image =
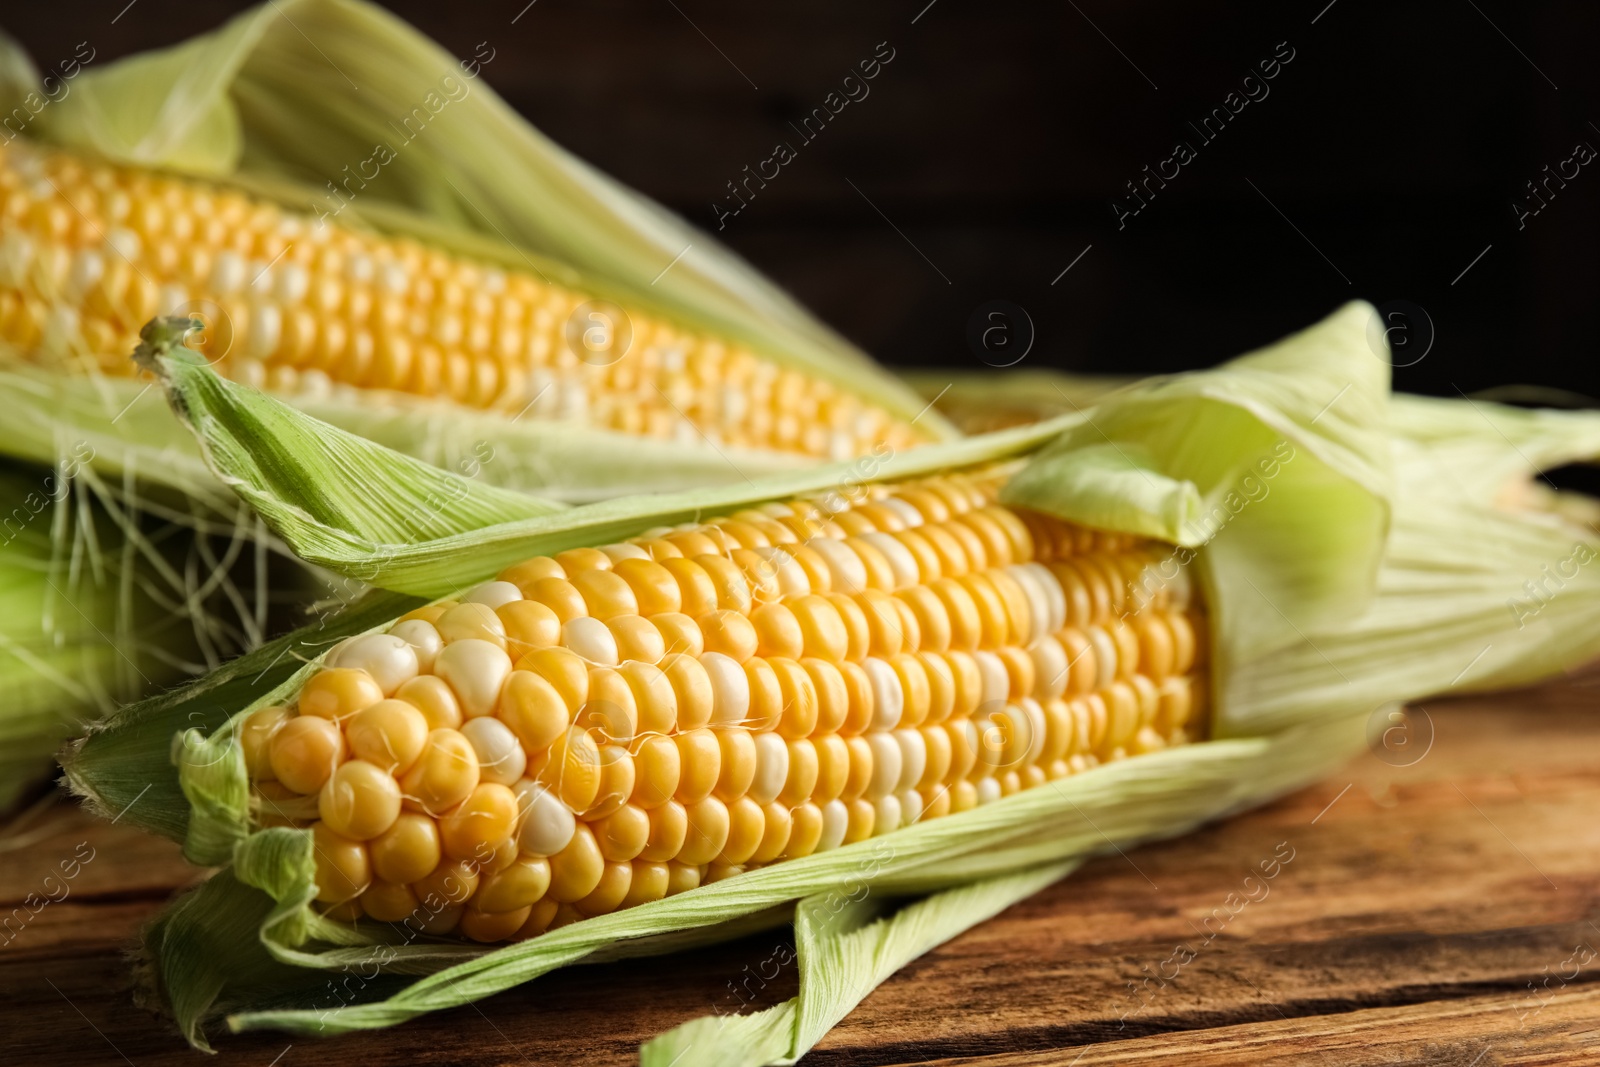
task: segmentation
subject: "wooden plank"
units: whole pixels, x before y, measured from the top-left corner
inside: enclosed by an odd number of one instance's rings
[[[808,1063],[1066,1062],[1090,1045],[1092,1057],[1156,1055],[1168,1047],[1191,1049],[1201,1064],[1291,1058],[1315,1047],[1328,1064],[1362,1061],[1366,1029],[1395,1031],[1383,1052],[1397,1062],[1469,1064],[1478,1038],[1495,1046],[1482,1062],[1532,1063],[1571,1052],[1561,1041],[1595,1024],[1593,999],[1575,999],[1600,968],[1589,962],[1523,1027],[1529,984],[1561,969],[1579,944],[1600,948],[1596,901],[1600,885],[1600,720],[1593,717],[1594,677],[1527,693],[1438,704],[1414,715],[1417,762],[1382,749],[1314,788],[1185,838],[1094,861],[1080,873],[919,960],[881,987],[825,1039]],[[170,890],[192,877],[171,844],[91,820],[70,808],[55,813],[52,835],[0,869],[0,900],[15,901],[83,840],[97,850],[66,900],[43,909],[13,945],[0,949],[0,995],[20,1022],[0,1034],[0,1062],[193,1063],[169,1025],[134,1005],[124,950]],[[633,1063],[638,1043],[697,1014],[738,1009],[741,980],[757,1007],[793,995],[797,976],[786,966],[765,984],[751,978],[788,945],[774,932],[672,958],[570,969],[483,1002],[381,1033],[320,1040],[261,1034],[219,1038],[222,1052],[245,1063],[300,1064]],[[1245,883],[1251,871],[1277,854],[1281,865],[1266,883]],[[1229,893],[1257,897],[1229,912]]]

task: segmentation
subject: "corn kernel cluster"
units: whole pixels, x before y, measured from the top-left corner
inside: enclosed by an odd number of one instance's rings
[[[882,441],[899,450],[921,439],[913,427],[819,378],[788,369],[715,337],[682,330],[651,314],[625,311],[528,273],[502,271],[408,240],[383,237],[295,214],[263,200],[196,181],[105,165],[15,142],[0,149],[0,338],[30,357],[77,370],[133,374],[129,355],[145,322],[157,315],[192,315],[208,322],[204,350],[219,372],[252,385],[317,396],[363,389],[450,399],[465,405],[589,425],[652,438],[698,441],[843,459],[865,454]]]
[[[334,917],[368,917],[489,942],[517,938],[992,801],[1099,763],[1187,741],[1205,698],[1197,611],[1182,582],[1150,582],[1164,548],[995,504],[1002,475],[989,471],[862,489],[858,502],[798,500],[521,563],[460,598],[420,608],[381,632],[335,645],[289,707],[265,707],[238,729],[261,822],[313,826],[319,898]]]

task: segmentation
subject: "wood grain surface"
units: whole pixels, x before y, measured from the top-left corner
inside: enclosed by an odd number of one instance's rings
[[[804,1062],[813,1065],[955,1064],[1006,1067],[1041,1064],[1406,1064],[1462,1067],[1600,1062],[1600,715],[1600,674],[1591,672],[1536,690],[1413,708],[1407,727],[1324,783],[1192,836],[1093,861],[1072,877],[913,963],[874,992]],[[73,858],[87,856],[64,899],[42,909],[0,952],[0,1062],[8,1065],[201,1064],[164,1020],[132,1004],[128,950],[139,925],[194,876],[169,843],[90,818],[61,801],[11,833],[0,867],[0,910],[10,911]],[[639,1042],[694,1016],[739,1005],[732,988],[743,980],[759,1006],[794,994],[792,966],[766,985],[750,979],[784,942],[774,932],[671,958],[573,968],[479,1003],[381,1033],[322,1040],[262,1034],[219,1038],[219,1063],[270,1067],[326,1065],[633,1063]],[[1282,860],[1271,881],[1246,881],[1270,859]]]

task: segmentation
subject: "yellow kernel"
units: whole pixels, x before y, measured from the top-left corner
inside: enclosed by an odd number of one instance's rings
[[[667,652],[665,639],[653,621],[640,615],[620,615],[612,618],[605,624],[611,635],[616,646],[619,662],[625,663],[633,661],[656,665]]]
[[[564,849],[549,858],[551,877],[547,892],[549,897],[563,903],[572,903],[583,899],[599,885],[606,865],[592,830],[588,825],[580,823],[572,839]]]
[[[756,745],[753,734],[742,728],[731,728],[711,731],[716,735],[719,747],[720,770],[714,794],[725,802],[730,803],[748,792],[756,772]]]
[[[605,818],[624,806],[634,791],[636,774],[634,761],[625,748],[618,745],[607,745],[600,750],[601,777],[595,801],[583,813],[583,818],[591,822]]]
[[[402,811],[394,823],[368,845],[374,871],[379,879],[393,883],[412,883],[424,878],[438,866],[442,855],[438,826],[434,819],[419,813]]]
[[[454,642],[471,639],[487,641],[502,648],[506,646],[506,631],[504,623],[494,609],[485,604],[468,602],[456,605],[443,614],[434,625],[447,645]]]
[[[650,827],[650,817],[646,810],[632,804],[623,806],[592,826],[602,854],[608,862],[622,862],[634,859],[643,851],[649,841]]]
[[[602,774],[600,751],[595,741],[582,728],[572,727],[547,749],[534,777],[552,790],[572,811],[584,811],[593,804],[599,791]]]
[[[332,775],[319,794],[318,810],[323,824],[336,833],[354,840],[367,840],[380,834],[391,826],[400,813],[401,799],[399,786],[389,773],[371,763],[358,759],[343,763]]]
[[[801,664],[789,659],[771,659],[770,664],[778,680],[782,713],[775,730],[786,738],[807,737],[816,730],[819,716],[819,694],[811,676]]]
[[[494,783],[481,783],[459,805],[440,820],[440,835],[445,855],[453,859],[474,860],[481,864],[486,863],[500,843],[510,838],[518,813],[516,797],[507,786]]]
[[[835,734],[828,734],[809,739],[814,748],[817,764],[817,777],[811,795],[819,804],[839,798],[847,784],[850,768],[850,751],[845,739]]]
[[[519,587],[525,596],[529,596],[534,583],[543,578],[565,578],[565,571],[556,561],[548,557],[536,557],[506,569],[498,575],[499,580],[511,582]]]
[[[623,560],[614,565],[613,572],[625,581],[634,594],[639,614],[647,616],[680,611],[683,605],[683,597],[677,580],[671,570],[652,560],[635,558]]]
[[[676,727],[678,719],[677,695],[671,681],[665,672],[652,664],[639,661],[630,661],[622,666],[618,672],[630,690],[637,713],[636,736],[671,733]]]
[[[598,548],[590,547],[581,547],[557,553],[554,559],[570,577],[580,572],[596,570],[607,571],[611,569],[612,562],[609,556]]]
[[[808,738],[791,739],[787,743],[789,758],[789,773],[788,778],[778,799],[791,807],[811,799],[816,789],[819,772],[819,760],[815,744]]]
[[[836,734],[847,720],[849,712],[849,691],[841,670],[832,662],[816,658],[807,658],[800,663],[809,677],[816,695],[817,711],[813,734]]]
[[[670,872],[668,864],[634,860],[632,864],[632,875],[628,891],[619,905],[619,909],[631,907],[663,899],[668,893]]]
[[[344,728],[352,757],[376,766],[389,775],[402,774],[412,766],[423,750],[430,728],[427,718],[413,705],[401,699],[387,699],[374,704],[351,717]]]
[[[686,805],[687,821],[687,835],[677,858],[682,863],[699,864],[710,863],[722,850],[729,835],[729,815],[727,806],[717,798],[708,796],[692,804]]]
[[[685,804],[694,804],[710,795],[716,786],[721,774],[721,757],[720,746],[714,731],[702,728],[677,734],[673,739],[679,751],[680,759],[680,775],[675,797]]]
[[[301,716],[314,716],[332,720],[343,719],[385,698],[380,686],[366,671],[357,669],[327,668],[316,673],[306,682],[298,697],[298,705]]]
[[[705,651],[704,638],[700,627],[692,617],[682,613],[673,612],[658,614],[650,617],[650,622],[655,626],[663,641],[664,655],[686,654],[697,658]]]
[[[514,660],[532,649],[551,647],[559,644],[561,621],[549,607],[536,601],[523,599],[509,602],[494,610],[503,627],[506,649]]]
[[[848,801],[848,820],[844,843],[855,843],[872,837],[876,823],[876,807],[870,800],[859,798]]]
[[[529,599],[544,604],[555,613],[562,623],[587,615],[588,609],[583,597],[577,588],[565,578],[551,577],[536,579],[528,593]]]
[[[729,827],[727,837],[722,850],[716,859],[718,864],[735,865],[744,864],[753,856],[760,845],[766,830],[766,819],[762,806],[748,797],[741,796],[727,804]]]
[[[488,913],[501,913],[514,912],[538,902],[547,892],[551,879],[551,869],[547,858],[523,855],[504,870],[481,879],[479,886],[471,901],[473,907]]]
[[[453,905],[465,904],[475,894],[481,878],[478,864],[471,860],[445,860],[426,876],[412,883],[412,888],[421,903],[427,910],[434,911]]]
[[[675,800],[670,800],[655,808],[649,809],[650,830],[646,845],[639,855],[640,859],[652,862],[666,862],[674,858],[681,849],[686,838],[688,826],[686,806]]]
[[[274,735],[270,745],[269,759],[274,777],[287,788],[302,794],[313,794],[322,788],[344,756],[344,739],[336,723],[329,719],[302,715],[288,720]]]
[[[467,738],[458,731],[449,729],[436,729],[429,733],[422,754],[400,781],[405,805],[408,809],[439,815],[465,800],[479,784],[480,770],[475,751]]]
[[[864,668],[858,663],[849,662],[839,665],[848,698],[848,710],[845,720],[839,728],[841,734],[852,736],[862,733],[871,725],[875,708],[872,684]]]
[[[705,651],[722,653],[741,664],[757,654],[760,638],[753,620],[745,614],[732,610],[721,610],[708,613],[698,619]]]
[[[708,572],[691,558],[671,558],[660,561],[660,565],[672,576],[678,588],[680,599],[680,611],[693,619],[718,609],[718,587]]]
[[[587,896],[573,903],[574,909],[584,916],[593,916],[607,914],[618,909],[628,894],[633,871],[632,865],[627,862],[605,863],[599,883]]]
[[[423,716],[430,730],[459,728],[463,720],[459,702],[447,683],[434,675],[422,675],[404,684],[396,693],[396,699],[402,700],[417,708]]]
[[[797,660],[806,650],[804,634],[799,621],[792,610],[786,604],[772,603],[757,607],[750,618],[758,641],[756,654],[769,658],[779,657]]]
[[[611,570],[587,569],[573,574],[570,581],[583,599],[589,615],[603,621],[619,615],[639,615],[639,603],[631,588],[623,578]]]
[[[589,698],[576,717],[577,726],[594,732],[597,743],[630,743],[638,733],[638,709],[633,690],[619,672],[610,668],[591,668],[589,683]]]
[[[500,695],[497,716],[515,735],[526,752],[536,754],[549,747],[572,726],[572,716],[561,694],[543,677],[531,671],[518,669],[509,675]]]
[[[283,706],[268,706],[251,713],[236,727],[236,736],[244,757],[247,773],[254,780],[272,779],[273,775],[270,759],[272,740],[285,723],[294,718],[294,712]]]
[[[511,939],[526,921],[531,911],[529,906],[509,912],[497,913],[482,912],[469,906],[462,911],[458,925],[459,932],[469,939],[483,943],[491,943]]]
[[[681,770],[681,759],[679,749],[673,737],[659,735],[643,737],[636,745],[635,762],[635,779],[632,803],[642,808],[654,808],[668,801],[678,789]]]
[[[359,897],[364,913],[379,922],[401,922],[417,911],[419,904],[414,891],[407,885],[375,879]]]
[[[365,846],[360,842],[343,837],[319,821],[313,825],[313,853],[318,902],[336,903],[352,900],[360,895],[372,880],[371,863]]]
[[[755,733],[776,729],[784,715],[784,695],[778,674],[773,665],[764,659],[757,657],[750,660],[744,664],[748,693],[748,705],[745,717],[745,725]]]
[[[555,689],[568,709],[579,709],[588,699],[589,666],[576,654],[564,648],[545,648],[526,654],[516,662],[517,669],[531,671],[541,677]]]
[[[693,561],[708,577],[716,595],[715,608],[733,611],[747,617],[752,609],[752,599],[750,587],[739,567],[730,560],[721,556],[709,554],[695,557]]]
[[[760,806],[762,817],[761,837],[755,848],[747,858],[747,862],[762,864],[772,862],[782,854],[787,845],[792,826],[792,819],[789,807],[778,800]],[[743,802],[754,803],[748,797]]]
[[[787,859],[802,858],[814,852],[821,837],[823,826],[823,819],[820,807],[812,803],[802,803],[795,807],[791,813],[792,824],[788,842],[780,858]]]

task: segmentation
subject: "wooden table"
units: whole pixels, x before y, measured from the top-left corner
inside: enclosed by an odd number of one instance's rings
[[[1600,1062],[1600,718],[1600,674],[1590,673],[1532,692],[1433,704],[1414,714],[1411,746],[1363,756],[1336,777],[1267,807],[1185,838],[1094,861],[1078,874],[914,963],[877,990],[807,1058],[806,1064],[1078,1065],[1176,1063],[1491,1065]],[[0,899],[9,910],[84,842],[96,851],[65,900],[44,908],[0,955],[0,1063],[9,1065],[201,1064],[163,1020],[132,1004],[125,951],[135,931],[190,874],[169,843],[93,820],[63,803],[36,820],[37,841],[0,856]],[[728,985],[772,955],[780,937],[768,934],[674,958],[574,968],[489,1000],[382,1033],[324,1040],[265,1035],[219,1036],[220,1062],[265,1067],[365,1064],[622,1064],[634,1062],[638,1043],[686,1019],[735,1003]],[[1264,892],[1246,879],[1258,862],[1293,854]],[[791,967],[762,992],[761,1004],[793,995]],[[1234,893],[1255,898],[1233,914],[1223,904]]]

